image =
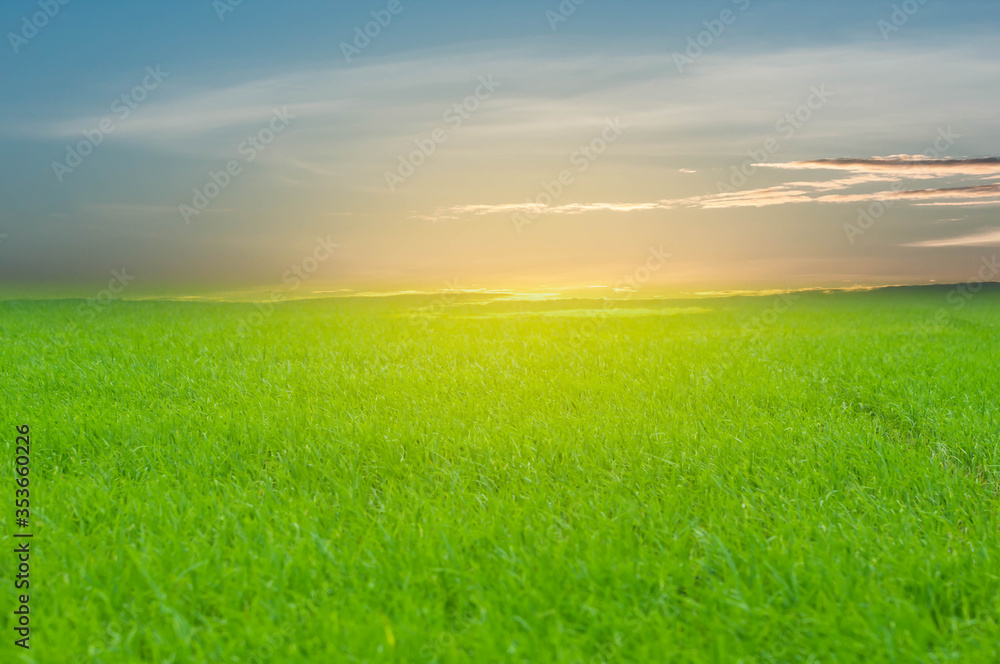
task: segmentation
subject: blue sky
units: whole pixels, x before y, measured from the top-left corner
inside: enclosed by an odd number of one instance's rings
[[[272,284],[324,241],[339,247],[310,277],[315,288],[572,287],[616,285],[654,249],[672,256],[644,287],[674,289],[809,287],[965,281],[1000,242],[996,116],[1000,63],[996,38],[1000,9],[996,2],[671,2],[399,2],[242,1],[106,2],[6,2],[0,10],[1,147],[0,280],[96,283],[125,266],[143,283]],[[387,25],[345,57],[344,48],[373,18],[374,11]],[[46,6],[54,16],[33,20]]]

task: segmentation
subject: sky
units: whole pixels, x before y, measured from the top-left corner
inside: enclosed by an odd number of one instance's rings
[[[287,285],[334,292],[495,288],[541,289],[608,288],[618,292],[839,287],[969,281],[1000,247],[1000,146],[996,111],[1000,97],[1000,3],[982,0],[908,0],[902,3],[739,0],[652,2],[592,0],[391,0],[339,2],[301,0],[7,1],[0,6],[0,202],[0,283],[101,284],[124,272],[134,284],[188,288]]]

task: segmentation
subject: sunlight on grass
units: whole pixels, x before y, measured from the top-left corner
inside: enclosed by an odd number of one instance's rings
[[[625,318],[655,316],[672,316],[690,314],[707,313],[711,310],[697,307],[667,308],[623,308],[614,306],[604,308],[576,309],[541,311],[497,312],[475,315],[468,315],[456,314],[455,318],[467,319],[513,318],[522,317],[581,318],[601,318],[608,317]]]
[[[776,316],[773,297],[707,299],[694,308],[633,301],[629,306],[559,309],[560,302],[470,304],[416,321],[409,298],[352,298],[287,302],[266,311],[251,303],[112,302],[92,322],[67,331],[75,302],[0,301],[0,361],[5,411],[30,414],[38,484],[44,488],[35,517],[44,585],[31,604],[53,635],[35,661],[58,664],[88,652],[103,662],[190,661],[372,662],[627,661],[746,661],[987,662],[999,638],[997,573],[1000,410],[995,399],[1000,293],[988,288],[941,319],[946,292],[805,294]]]

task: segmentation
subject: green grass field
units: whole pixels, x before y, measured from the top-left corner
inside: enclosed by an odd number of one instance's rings
[[[115,301],[89,321],[80,321],[76,301],[0,301],[0,364],[9,494],[12,504],[15,425],[31,424],[33,552],[31,576],[32,650],[3,646],[7,662],[1000,662],[1000,446],[1000,289],[989,287],[969,299],[940,288],[681,301],[473,303],[434,306],[433,298],[326,299],[283,303],[264,316],[250,303]],[[4,583],[5,638],[13,640],[14,587]],[[13,550],[13,504],[3,509],[5,550]],[[1,564],[10,573],[17,563],[9,552]]]

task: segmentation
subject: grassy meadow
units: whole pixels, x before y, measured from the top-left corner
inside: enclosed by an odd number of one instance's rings
[[[744,662],[1000,662],[1000,400],[1000,288],[988,287],[969,298],[942,287],[687,300],[483,302],[422,296],[295,301],[260,310],[249,302],[114,301],[84,322],[75,300],[0,301],[0,367],[8,469],[13,467],[15,425],[32,427],[32,650],[3,647],[12,662]],[[3,513],[5,550],[13,549],[11,505]],[[5,583],[4,612],[15,603],[12,584]]]

